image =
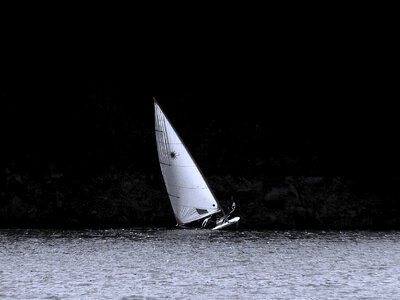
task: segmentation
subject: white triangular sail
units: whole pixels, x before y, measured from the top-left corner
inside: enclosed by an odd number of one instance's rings
[[[220,206],[213,195],[201,173],[193,159],[180,138],[156,101],[155,102],[155,128],[159,160],[162,173],[171,204],[178,224],[181,225],[195,221],[216,213],[222,211]]]

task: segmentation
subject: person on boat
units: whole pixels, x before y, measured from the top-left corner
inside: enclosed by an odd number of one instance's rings
[[[212,215],[204,219],[202,223],[201,228],[210,228],[216,226],[214,225],[219,225],[227,221],[230,216],[233,212],[235,210],[236,206],[235,202],[233,202],[231,207],[231,211],[227,214],[222,216],[217,214]],[[233,197],[230,198],[233,199]]]
[[[209,224],[212,217],[213,216],[208,216],[210,217],[205,218],[202,223],[201,227],[203,228],[207,228]]]
[[[231,211],[227,214],[218,219],[216,223],[218,224],[216,225],[221,224],[227,221],[232,213],[233,213],[236,207],[236,206],[235,202],[233,202],[231,207]],[[230,198],[233,199],[233,196]]]
[[[222,219],[225,217],[218,214],[214,214],[204,219],[202,223],[201,228],[212,228],[222,223]]]

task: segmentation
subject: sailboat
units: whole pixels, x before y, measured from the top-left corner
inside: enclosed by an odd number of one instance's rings
[[[230,212],[226,214],[213,193],[198,166],[169,120],[154,97],[155,119],[155,131],[159,161],[162,174],[171,205],[176,219],[177,225],[182,228],[192,225],[201,224],[201,228],[216,230],[227,228],[239,223],[240,217],[234,217],[230,219],[230,214],[234,211],[235,207],[234,202]]]

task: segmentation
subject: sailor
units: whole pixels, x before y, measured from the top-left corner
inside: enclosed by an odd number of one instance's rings
[[[236,206],[235,202],[232,203],[231,211],[227,214],[220,218],[217,222],[217,224],[221,224],[228,221],[228,220],[230,216],[233,212],[235,210]],[[232,201],[233,197],[233,195],[231,198]]]
[[[201,225],[202,228],[206,228],[206,227],[208,224],[211,218],[211,216],[206,218],[205,218],[202,223],[202,227]]]

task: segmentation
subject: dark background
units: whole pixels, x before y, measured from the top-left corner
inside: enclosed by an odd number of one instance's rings
[[[95,36],[89,28],[78,36],[70,35],[66,29],[38,34],[43,27],[26,27],[8,34],[2,58],[3,63],[1,84],[0,127],[2,153],[0,159],[0,227],[93,227],[174,226],[174,220],[159,169],[154,133],[153,96],[157,99],[192,153],[223,206],[227,207],[233,195],[244,228],[332,228],[387,229],[400,228],[398,118],[395,102],[398,98],[395,83],[392,41],[372,26],[355,26],[344,29],[333,26],[320,27],[317,23],[300,26],[278,24],[258,24],[256,20],[253,27],[221,27],[210,35],[198,28],[176,38],[159,28],[151,33],[138,30],[108,33],[105,27],[97,28]]]

